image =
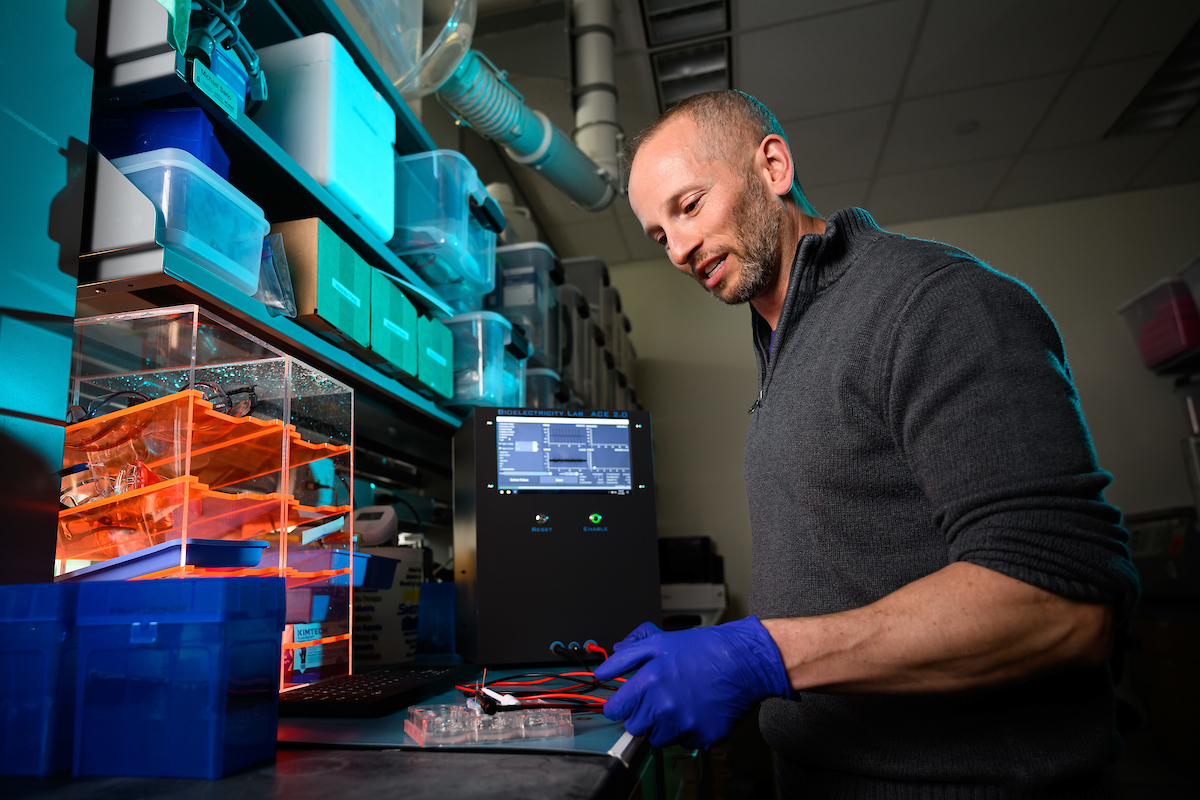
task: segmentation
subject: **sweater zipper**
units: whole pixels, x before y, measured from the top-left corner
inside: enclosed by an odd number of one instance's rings
[[[750,408],[748,413],[752,415],[760,406],[763,398],[763,391],[760,389],[759,395]]]

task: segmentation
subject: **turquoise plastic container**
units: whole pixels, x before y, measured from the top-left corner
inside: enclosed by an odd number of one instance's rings
[[[80,583],[77,622],[79,649],[74,758],[74,774],[204,778],[213,779],[275,755],[282,628],[284,623],[284,580],[280,578],[209,578]]]
[[[71,768],[73,734],[76,649],[75,609],[78,586],[73,584],[0,585],[0,774],[45,776]]]

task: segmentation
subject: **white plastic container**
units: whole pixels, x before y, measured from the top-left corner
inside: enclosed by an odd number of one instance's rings
[[[471,163],[456,151],[438,150],[395,159],[396,203],[395,236],[388,244],[389,249],[400,256],[456,310],[476,310],[495,285],[496,233],[486,226],[482,210],[491,200]]]
[[[454,358],[453,373],[454,393],[448,404],[523,407],[525,390],[525,359],[514,352],[512,323],[499,314],[487,311],[478,311],[461,314],[446,320],[445,325],[452,332]]]
[[[270,229],[262,210],[192,154],[178,148],[165,148],[114,159],[111,163],[154,203],[157,209],[156,242],[177,248],[191,259],[245,294],[253,295],[258,289],[263,239]]]
[[[561,275],[557,273],[557,259],[547,245],[535,242],[496,248],[497,263],[496,288],[485,299],[486,308],[496,311],[523,329],[532,349],[529,364],[550,369],[557,373],[561,367],[561,350],[559,340],[559,315],[556,284]]]
[[[254,115],[254,122],[384,243],[393,237],[395,216],[395,177],[393,165],[396,123],[394,110],[370,83],[338,40],[328,33],[319,33],[257,50],[269,84],[268,98]]]

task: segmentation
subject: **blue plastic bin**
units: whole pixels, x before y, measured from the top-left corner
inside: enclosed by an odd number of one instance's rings
[[[455,584],[451,582],[423,582],[421,586],[418,618],[417,651],[422,654],[447,654],[455,652]]]
[[[214,778],[275,755],[285,580],[275,577],[79,583],[78,629],[79,649],[74,760],[74,774]]]
[[[126,156],[170,147],[188,151],[222,178],[228,180],[230,161],[215,137],[212,123],[201,108],[146,109],[130,109],[108,112],[97,117],[91,143],[109,160]]]
[[[71,768],[72,739],[75,709],[74,703],[76,648],[75,610],[78,586],[70,584],[0,585],[0,774],[45,776]]]

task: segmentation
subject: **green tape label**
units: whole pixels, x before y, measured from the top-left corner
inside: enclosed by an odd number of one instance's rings
[[[361,300],[347,287],[334,277],[331,281],[333,288],[341,294],[357,308],[361,308]]]
[[[402,328],[386,317],[382,319],[384,327],[406,341],[410,340],[410,334]]]
[[[428,357],[439,365],[443,367],[447,366],[447,360],[441,355],[435,351],[430,347],[426,347],[426,354]]]
[[[193,70],[192,74],[193,84],[225,111],[231,119],[237,119],[237,98],[232,89],[211,72],[211,70],[198,60],[193,60]]]

